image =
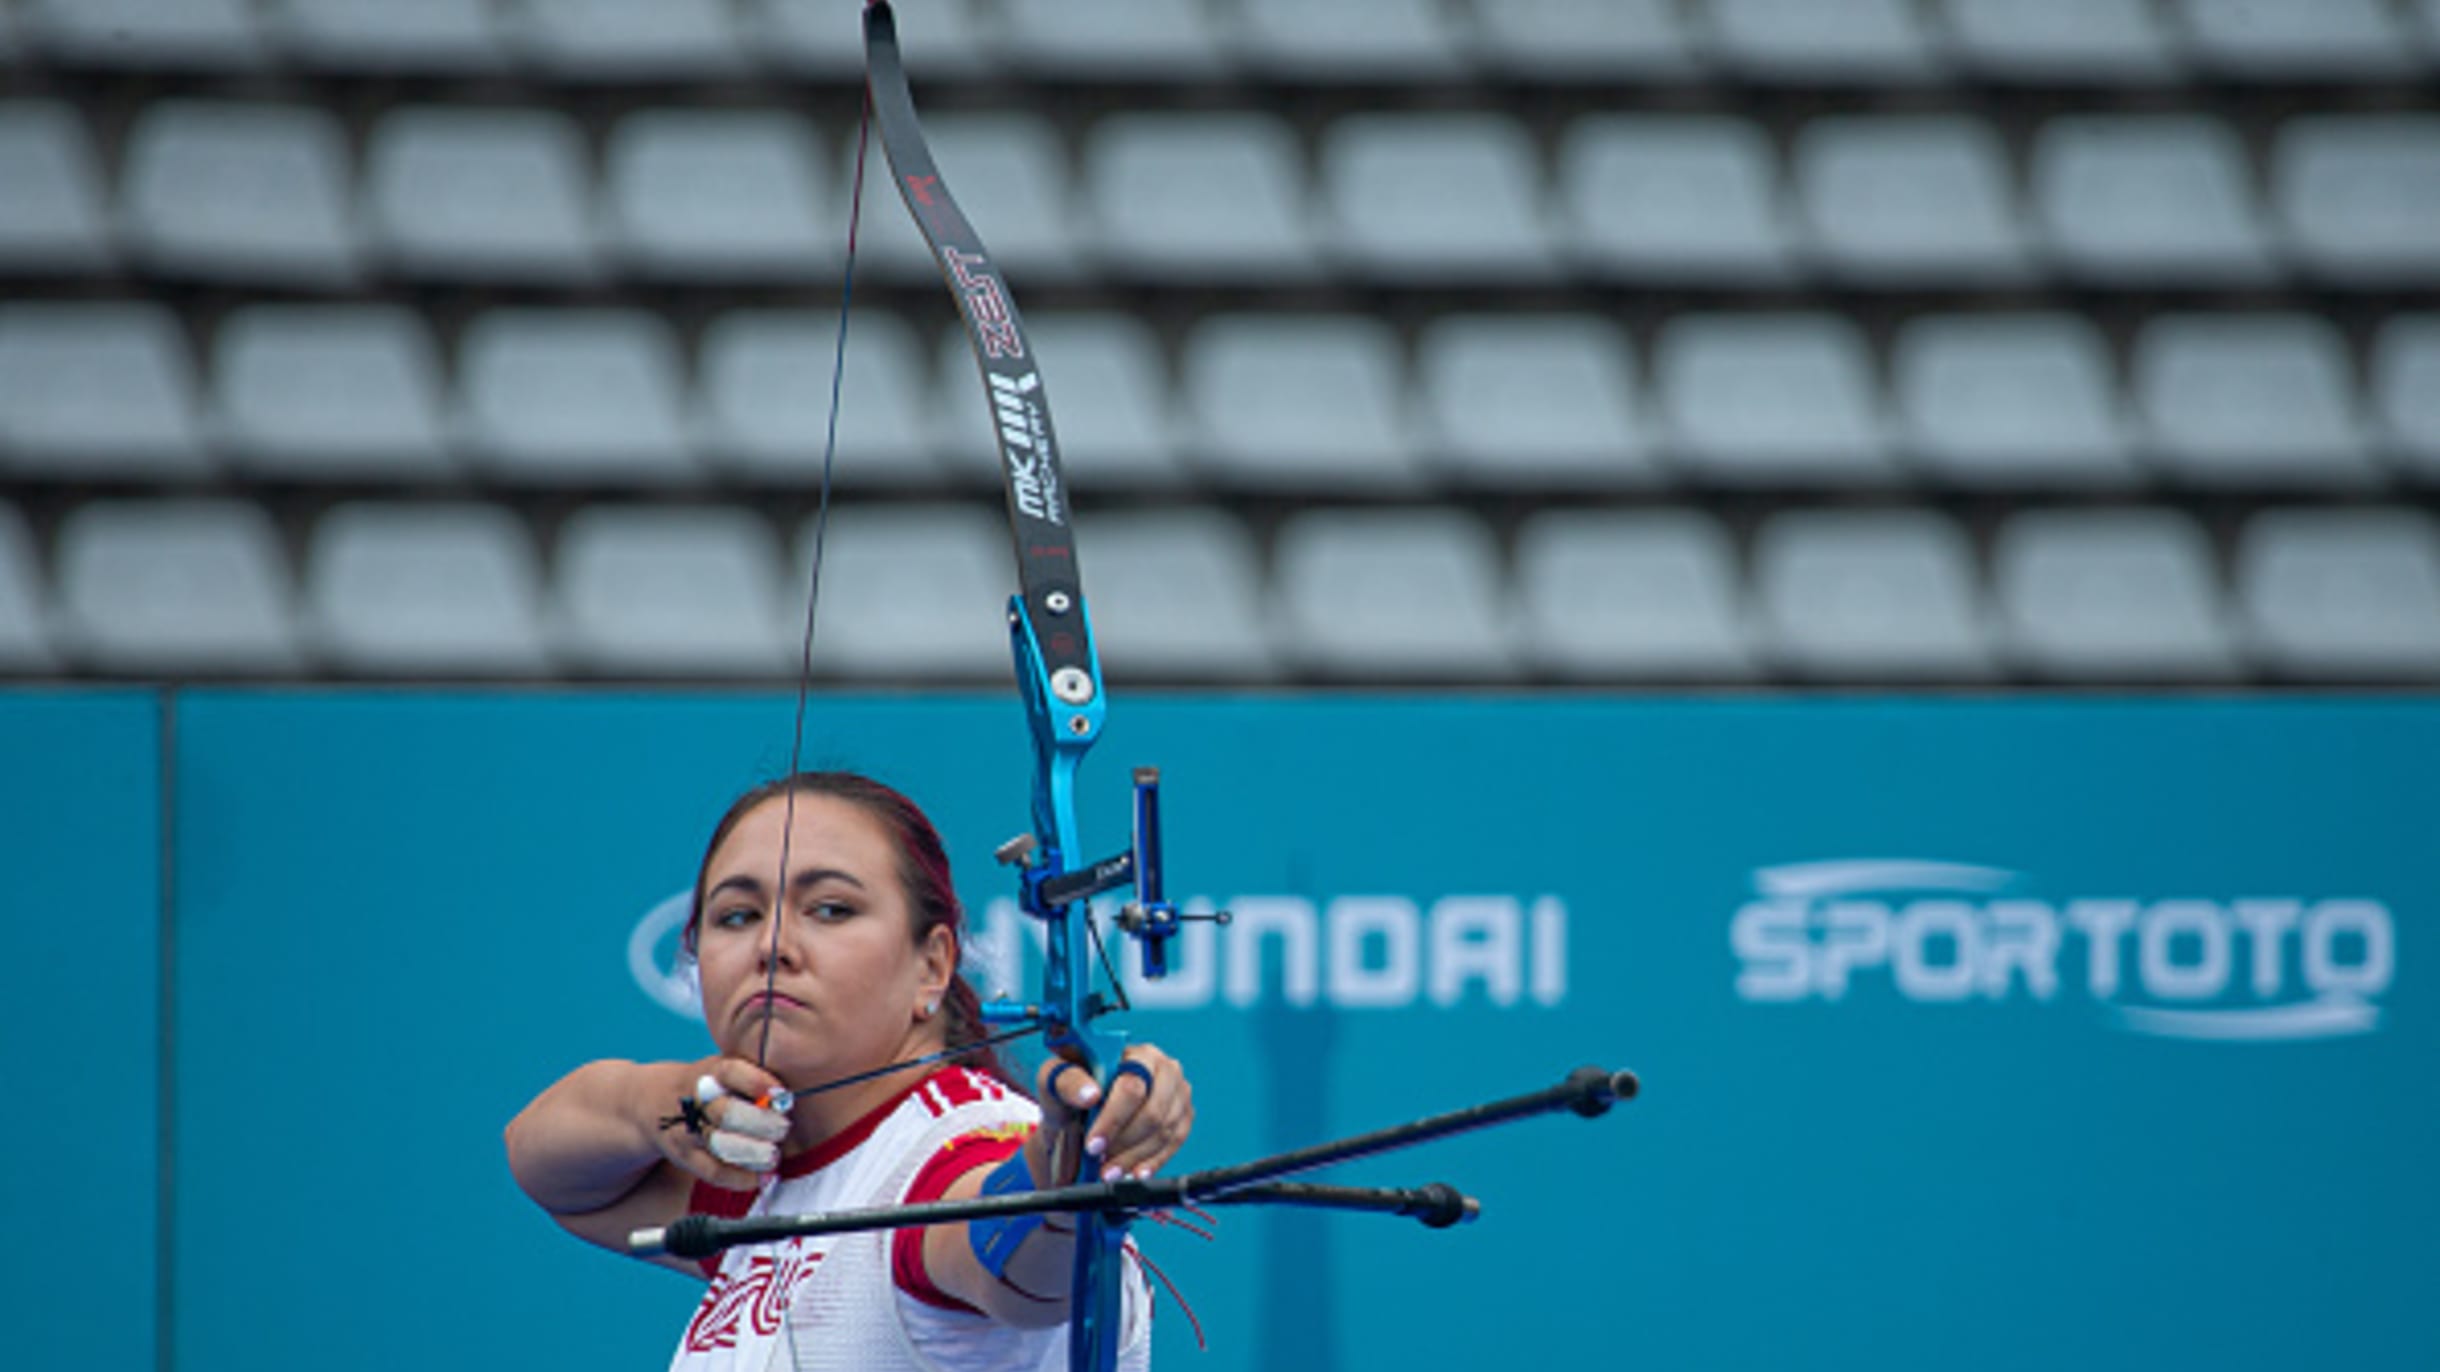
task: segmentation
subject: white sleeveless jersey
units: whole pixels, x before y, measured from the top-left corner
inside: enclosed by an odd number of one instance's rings
[[[893,1273],[892,1231],[814,1237],[728,1250],[706,1265],[711,1283],[671,1362],[671,1372],[1051,1372],[1066,1367],[1068,1326],[1028,1331],[991,1320],[940,1295],[909,1290]],[[927,1162],[949,1147],[1017,1138],[1039,1121],[1039,1107],[994,1078],[962,1067],[944,1068],[815,1149],[791,1159],[753,1195],[697,1185],[691,1208],[729,1216],[820,1213],[902,1203]],[[1125,1271],[1120,1367],[1141,1372],[1149,1366],[1150,1297],[1140,1265],[1130,1260]]]

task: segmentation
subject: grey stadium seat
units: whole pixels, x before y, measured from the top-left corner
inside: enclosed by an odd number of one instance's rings
[[[587,280],[595,274],[597,254],[582,135],[568,116],[549,110],[413,107],[392,111],[375,126],[368,141],[367,220],[395,266],[413,275],[485,281],[564,283]]]
[[[1995,132],[1980,120],[1956,116],[1867,116],[1820,118],[1805,124],[1793,149],[1796,178],[1817,255],[1843,277],[1878,286],[1933,284],[1992,285],[2021,281],[2028,273],[2029,258],[2004,147]]]
[[[1423,484],[1423,469],[1406,432],[1407,405],[1396,338],[1384,323],[1363,317],[1266,313],[1213,316],[1197,324],[1185,342],[1183,391],[1192,450],[1214,478],[1238,487],[1287,491],[1327,490],[1410,491]]]
[[[307,631],[321,658],[348,672],[372,675],[534,676],[546,671],[540,568],[530,533],[513,511],[494,505],[414,505],[355,502],[333,507],[314,526],[307,561]]]
[[[2386,444],[2407,468],[2418,473],[2427,482],[2440,481],[2440,314],[2396,315],[2380,329],[2369,365],[2373,406]]]
[[[765,677],[783,674],[794,660],[775,541],[768,525],[745,510],[719,508],[595,507],[578,510],[559,531],[551,598],[546,613],[553,648],[560,657],[597,673],[640,676]]]
[[[1729,117],[1701,115],[1593,115],[1575,121],[1562,139],[1558,157],[1559,196],[1570,247],[1586,266],[1603,273],[1647,282],[1766,286],[1784,282],[1793,275],[1793,215],[1779,181],[1774,152],[1760,126]]]
[[[2379,116],[2305,116],[2288,121],[2281,129],[2271,157],[2272,191],[2281,225],[2304,262],[2319,276],[2349,284],[2401,284],[2440,280],[2440,158],[2440,115],[2419,114]]]
[[[1281,523],[1275,542],[1273,591],[1284,650],[1297,666],[1332,679],[1497,680],[1513,675],[1512,628],[1496,545],[1488,528],[1472,515],[1459,510],[1420,508],[1390,511],[1300,511]]]
[[[700,280],[831,278],[844,241],[828,231],[832,210],[822,203],[829,174],[815,134],[803,120],[783,110],[659,110],[633,112],[615,125],[605,150],[604,207],[624,257],[647,276]]]
[[[830,423],[831,383],[839,331],[836,314],[816,311],[740,310],[718,316],[702,335],[695,402],[699,431],[715,458],[748,481],[806,487],[819,485]],[[849,320],[833,473],[838,487],[937,486],[949,477],[937,455],[927,409],[930,393],[925,355],[914,334],[898,315],[865,311]],[[977,481],[988,480],[988,468],[970,473]]]
[[[2412,72],[2418,63],[2389,0],[2171,0],[2198,65],[2210,71],[2238,77],[2361,80],[2398,76]]]
[[[896,680],[951,678],[968,681],[1005,681],[1013,673],[1004,607],[1016,584],[1008,522],[983,504],[899,506],[864,505],[833,510],[822,556],[813,671],[825,677]],[[808,518],[799,533],[791,606],[796,617],[790,650],[801,647],[802,613],[813,566],[815,522]]]
[[[1892,389],[1909,450],[1921,465],[1949,480],[1977,488],[2120,487],[2138,480],[2126,412],[2108,346],[2089,318],[2069,313],[1921,316],[1900,327],[1891,352]]]
[[[248,501],[99,501],[73,510],[59,526],[57,552],[60,643],[80,665],[111,672],[152,675],[284,673],[299,666],[293,586],[277,534],[262,509]]]
[[[1081,275],[1095,245],[1076,221],[1077,197],[1065,147],[1048,121],[1025,113],[944,113],[924,119],[926,135],[942,177],[1001,271],[1020,284],[1029,280],[1064,279]],[[895,185],[877,141],[868,152],[857,248],[860,268],[928,283],[938,278],[940,270]],[[845,139],[830,233],[839,244],[846,241],[846,210],[852,190],[857,142],[852,129]]]
[[[1898,473],[1872,371],[1871,352],[1855,324],[1823,313],[1772,315],[1698,315],[1682,317],[1663,327],[1656,344],[1655,387],[1672,454],[1689,470],[1709,480],[1735,484],[1858,485],[1894,480]]]
[[[0,199],[0,270],[16,274],[72,274],[99,270],[113,257],[98,161],[90,135],[73,106],[59,100],[0,101],[0,183],[9,189]]]
[[[441,479],[455,470],[447,446],[442,368],[421,315],[405,308],[371,305],[244,306],[224,317],[215,339],[213,388],[215,430],[240,470],[258,477],[336,481]]]
[[[1307,207],[1303,155],[1293,126],[1276,115],[1251,112],[1162,112],[1111,116],[1095,129],[1085,149],[1086,189],[1109,259],[1116,268],[1163,279],[1268,281],[1317,275],[1319,261]]]
[[[255,24],[252,7],[243,0],[20,0],[19,22],[27,45],[80,63],[140,69],[181,69],[237,70],[261,65],[266,48]]]
[[[1763,80],[1904,83],[1928,79],[1942,70],[1939,55],[1908,0],[1709,0],[1697,10],[1708,22],[1705,33],[1713,60],[1729,70]]]
[[[775,63],[785,70],[832,78],[862,76],[865,59],[859,6],[842,6],[831,0],[741,0],[736,19],[746,47],[765,63]],[[997,6],[981,0],[932,0],[922,4],[894,7],[904,60],[911,77],[919,83],[928,78],[967,79],[985,68],[983,55],[997,31]]]
[[[1783,665],[1807,677],[1846,680],[1966,680],[1986,677],[1993,666],[1987,618],[1975,580],[1970,543],[1960,527],[1929,511],[1832,511],[1783,512],[1766,520],[1755,538],[1754,575],[1775,655]]]
[[[509,47],[535,66],[556,75],[582,80],[619,81],[705,79],[741,73],[745,55],[729,22],[729,7],[718,0],[503,0],[502,24]]]
[[[1306,0],[1237,0],[1237,38],[1247,67],[1300,80],[1329,81],[1431,80],[1448,78],[1463,70],[1465,50],[1442,7],[1431,0],[1341,0],[1321,6]]]
[[[314,107],[198,100],[164,100],[145,107],[132,129],[126,149],[120,212],[125,239],[152,265],[167,272],[267,284],[312,287],[343,287],[355,277],[357,253],[353,230],[345,132],[328,112]]]
[[[1473,11],[1478,49],[1485,63],[1535,82],[1601,81],[1684,78],[1698,70],[1678,8],[1668,0],[1475,0]]]
[[[556,310],[503,308],[475,317],[459,342],[458,423],[461,439],[484,470],[509,482],[569,485],[628,482],[663,486],[692,481],[699,471],[682,419],[683,383],[676,344],[661,316],[636,309]]]
[[[1347,115],[1325,130],[1320,158],[1330,248],[1358,271],[1409,281],[1536,279],[1553,275],[1557,264],[1533,141],[1522,126],[1505,116],[1470,114]]]
[[[2269,510],[2247,524],[2238,549],[2237,584],[2254,642],[2266,661],[2284,676],[2309,679],[2440,677],[2440,532],[2429,513],[2403,509],[2370,510]]]
[[[2037,83],[2104,81],[2129,84],[2165,82],[2177,75],[2178,63],[2165,28],[2150,0],[2047,0],[2029,4],[2022,0],[1944,0],[1943,13],[1965,64],[1983,75]]]
[[[1092,625],[1103,666],[1113,674],[1170,680],[1243,682],[1269,680],[1278,675],[1275,654],[1265,635],[1261,558],[1244,526],[1224,510],[1188,506],[1079,517],[1078,541]]]
[[[1518,589],[1530,658],[1539,669],[1570,679],[1743,680],[1755,674],[1757,657],[1753,624],[1740,587],[1736,551],[1725,530],[1709,516],[1694,510],[1551,510],[1530,517],[1518,533]]]
[[[2224,679],[2235,674],[2237,662],[2209,539],[2191,517],[2179,511],[2121,509],[2105,511],[2035,511],[2012,515],[1995,538],[1992,585],[2012,658],[2037,675],[2064,680]]]
[[[0,471],[74,478],[190,479],[205,476],[213,467],[200,435],[193,365],[177,319],[166,307],[147,303],[0,304]]]
[[[2197,315],[2158,316],[2138,336],[2131,361],[2133,394],[2153,452],[2162,463],[2198,484],[2226,487],[2361,487],[2379,479],[2356,401],[2345,343],[2333,325],[2318,317],[2297,314]]]
[[[1002,47],[1027,68],[1047,75],[1126,80],[1208,78],[1221,74],[1228,65],[1216,25],[1207,7],[1194,0],[1008,0],[1003,9]]]
[[[39,550],[20,512],[11,504],[0,502],[0,674],[31,675],[55,669],[58,659],[50,644],[48,595],[41,570]]]
[[[1415,408],[1426,429],[1421,439],[1445,467],[1476,484],[1496,489],[1562,488],[1627,489],[1659,485],[1663,477],[1646,439],[1628,345],[1616,326],[1591,315],[1453,315],[1427,326],[1418,344]]]
[[[1027,330],[1050,402],[1063,473],[1089,491],[1170,488],[1185,484],[1186,473],[1160,345],[1144,322],[1125,314],[1049,312],[1028,317]],[[940,440],[956,473],[968,484],[989,480],[997,465],[992,413],[965,330],[954,327],[942,335],[935,397],[928,409],[941,420]]]
[[[494,7],[485,0],[419,0],[411,5],[392,0],[271,0],[266,19],[284,48],[319,66],[363,73],[487,73],[506,65],[505,48]]]
[[[2041,127],[2034,146],[2030,178],[2042,229],[2059,263],[2079,276],[2111,285],[2254,284],[2275,274],[2252,191],[2247,155],[2231,127],[2201,115],[2096,115],[2057,117]]]

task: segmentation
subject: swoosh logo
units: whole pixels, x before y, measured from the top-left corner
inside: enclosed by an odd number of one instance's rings
[[[1850,859],[1757,868],[1752,875],[1757,890],[1766,896],[1807,899],[1846,894],[1916,890],[1959,891],[1997,891],[2016,881],[2014,871],[1973,865],[1914,859]]]
[[[2185,1039],[2228,1041],[2329,1038],[2368,1033],[2378,1028],[2380,1008],[2355,996],[2332,994],[2310,1001],[2274,1006],[2208,1010],[2183,1010],[2128,1006],[2115,1006],[2120,1026],[2139,1032]]]
[[[696,1021],[702,1018],[699,985],[693,965],[678,953],[676,937],[692,913],[693,895],[691,890],[682,890],[656,904],[639,919],[628,939],[626,955],[630,975],[647,996],[673,1013]],[[663,965],[658,950],[663,938],[671,939],[673,950],[668,966]]]

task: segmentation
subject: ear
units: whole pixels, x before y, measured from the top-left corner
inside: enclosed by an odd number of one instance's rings
[[[927,1002],[935,1002],[944,998],[957,973],[958,941],[954,932],[944,923],[933,927],[927,934],[919,950],[922,990]]]

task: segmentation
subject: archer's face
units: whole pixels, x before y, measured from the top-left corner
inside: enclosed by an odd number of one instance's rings
[[[715,850],[708,866],[698,949],[706,1023],[725,1054],[756,1060],[769,1021],[768,1067],[793,1087],[807,1087],[894,1061],[927,1028],[917,1011],[940,994],[947,976],[911,942],[912,920],[892,844],[884,828],[854,805],[829,796],[797,794],[787,847],[787,881],[774,939],[773,889],[780,870],[786,797],[767,799],[744,817]]]

